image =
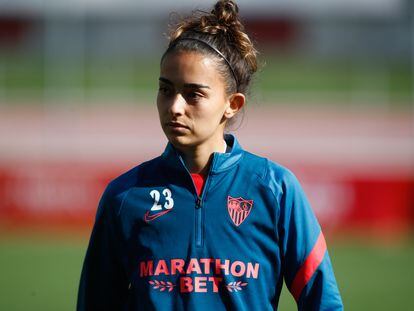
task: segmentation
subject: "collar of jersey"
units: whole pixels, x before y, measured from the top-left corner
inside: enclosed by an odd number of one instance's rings
[[[239,143],[234,135],[230,134],[225,134],[224,138],[227,144],[231,149],[229,152],[224,153],[214,152],[213,155],[212,167],[211,168],[210,173],[214,174],[226,171],[236,165],[241,159],[243,155],[243,150]],[[174,147],[171,143],[168,143],[162,155],[165,160],[170,168],[173,167],[179,169],[185,168],[184,162],[180,154]]]

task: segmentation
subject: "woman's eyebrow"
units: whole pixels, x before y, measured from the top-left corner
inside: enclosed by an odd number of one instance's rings
[[[210,87],[209,86],[195,83],[187,83],[189,84],[184,84],[184,87],[191,88],[206,88],[210,89]]]
[[[173,85],[173,83],[169,80],[165,78],[161,77],[160,76],[159,81],[170,85]]]
[[[183,85],[183,87],[188,88],[206,88],[210,89],[210,87],[209,86],[195,83],[187,83]],[[173,83],[169,80],[163,77],[161,77],[160,76],[159,81],[170,85],[173,85]]]

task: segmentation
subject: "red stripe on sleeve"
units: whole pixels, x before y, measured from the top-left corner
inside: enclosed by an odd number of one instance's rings
[[[297,302],[303,289],[307,284],[310,280],[323,259],[327,248],[325,239],[323,233],[321,232],[312,250],[303,264],[297,273],[291,285],[290,290],[292,294]]]

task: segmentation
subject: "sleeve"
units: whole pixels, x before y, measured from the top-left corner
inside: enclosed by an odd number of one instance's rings
[[[280,216],[278,227],[282,253],[282,266],[285,282],[287,286],[297,303],[298,310],[343,310],[343,305],[334,274],[323,233],[299,182],[295,176],[288,170],[281,187],[282,193],[280,200]]]
[[[115,220],[116,216],[114,202],[111,202],[111,197],[108,193],[108,187],[101,199],[98,208],[94,225],[85,257],[81,275],[78,294],[77,307],[77,311],[90,310],[121,310],[126,298],[128,290],[128,283],[125,271],[121,263],[121,259],[119,249],[119,241],[116,234]]]

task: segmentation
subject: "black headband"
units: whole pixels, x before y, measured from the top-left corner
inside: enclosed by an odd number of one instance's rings
[[[189,37],[181,37],[172,42],[168,48],[167,51],[174,47],[179,41],[187,40],[196,41],[202,43],[207,46],[211,49],[215,51],[227,64],[231,71],[236,83],[236,88],[238,91],[238,80],[234,70],[232,66],[226,57],[216,48],[209,43],[203,40],[197,38]]]

